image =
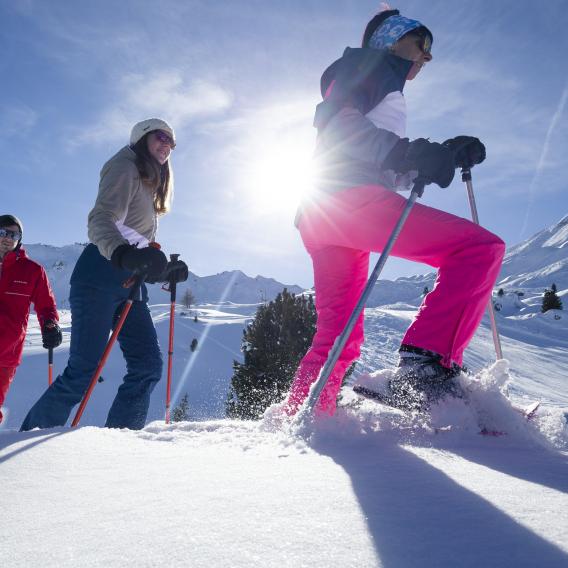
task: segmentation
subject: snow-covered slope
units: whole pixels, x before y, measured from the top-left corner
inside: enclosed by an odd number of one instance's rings
[[[188,313],[179,305],[176,332],[174,386],[174,402],[187,391],[190,395],[191,417],[209,418],[222,416],[234,359],[241,359],[240,344],[243,328],[254,314],[259,298],[273,298],[284,285],[262,277],[250,278],[237,270],[201,278],[191,274],[188,282],[199,304]],[[503,296],[493,296],[497,309],[497,322],[502,335],[504,355],[512,362],[512,391],[519,401],[542,398],[547,404],[568,407],[565,370],[568,366],[568,319],[563,311],[540,312],[543,287],[510,287],[502,280]],[[398,345],[422,298],[425,288],[433,289],[434,273],[392,281],[378,281],[366,310],[366,340],[357,369],[359,373],[391,367],[396,362]],[[25,357],[6,403],[11,409],[10,428],[18,425],[29,407],[43,391],[45,379],[45,352],[40,346],[40,338],[35,319],[31,317]],[[546,273],[549,261],[562,262],[568,258],[568,246],[564,246],[568,225],[566,216],[561,222],[514,248],[508,253],[505,274],[513,266],[526,266],[541,274]],[[56,290],[66,295],[68,275],[82,249],[81,245],[58,248],[44,245],[28,245],[29,254],[44,263]],[[99,424],[103,422],[116,388],[120,382],[124,366],[119,350],[115,350],[104,372],[105,380],[95,391],[96,395],[84,418],[86,424]],[[486,317],[465,355],[466,365],[475,371],[491,363],[494,357],[489,325]],[[167,345],[169,295],[153,285],[151,295],[152,311],[162,346]],[[55,351],[56,373],[65,366],[70,331],[69,314],[64,312],[65,345]],[[153,395],[150,419],[163,417],[164,387],[160,384]],[[198,350],[193,354],[188,347],[193,339],[198,339]],[[558,289],[560,296],[568,300],[567,290]],[[177,298],[184,294],[182,285]],[[291,290],[297,292],[301,289],[291,286]]]
[[[393,281],[389,280],[379,280],[370,295],[367,304],[368,307],[374,307],[399,303],[412,303],[418,305],[421,301],[424,295],[425,289],[432,290],[436,276],[434,272],[426,274],[409,277],[401,277]]]
[[[7,419],[0,433],[0,563],[10,567],[137,567],[141,566],[212,567],[408,568],[413,567],[563,567],[568,565],[568,434],[564,414],[568,409],[568,319],[563,311],[539,312],[542,288],[504,286],[497,318],[506,359],[495,364],[491,332],[486,317],[466,353],[466,364],[477,374],[462,381],[470,393],[467,400],[450,400],[434,408],[431,417],[410,416],[359,398],[345,387],[337,414],[299,429],[287,428],[276,407],[260,423],[221,420],[233,359],[239,359],[242,330],[255,311],[257,304],[205,303],[196,291],[199,305],[189,311],[178,305],[174,353],[174,404],[187,391],[192,422],[164,425],[164,380],[153,393],[148,427],[139,432],[100,429],[125,369],[119,350],[113,352],[83,418],[81,427],[17,433],[22,418],[47,385],[47,362],[36,321],[32,318],[24,358],[6,402]],[[366,309],[366,340],[356,374],[380,372],[394,364],[402,334],[415,313],[425,285],[431,289],[432,275],[378,284],[374,304]],[[151,307],[162,347],[167,345],[168,305],[162,300]],[[66,364],[71,314],[63,310],[64,345],[55,351],[56,373]],[[528,422],[510,404],[522,406],[535,400],[543,401],[535,418]],[[480,424],[507,435],[492,437],[478,435]],[[214,294],[227,287],[233,277],[221,275]],[[550,257],[538,263],[532,251],[534,272],[542,272]],[[199,343],[195,353],[188,348],[194,337]]]
[[[482,437],[471,432],[435,431],[402,422],[367,403],[358,408],[343,407],[333,419],[322,420],[298,433],[272,427],[270,421],[257,422],[207,421],[167,425],[155,421],[139,432],[93,428],[59,429],[24,433],[0,432],[0,495],[3,503],[0,519],[0,554],[4,565],[13,568],[137,567],[146,566],[237,568],[407,568],[438,567],[564,568],[568,559],[568,480],[565,455],[538,444],[527,429],[499,438]]]
[[[190,402],[190,415],[192,419],[218,418],[224,416],[224,405],[232,373],[232,361],[241,359],[240,344],[243,329],[256,310],[257,305],[237,305],[228,303],[223,305],[202,305],[188,310],[179,305],[176,313],[172,396],[175,405],[184,394],[188,394]],[[31,317],[24,353],[24,357],[5,403],[4,409],[7,416],[3,427],[18,428],[28,410],[44,391],[47,385],[47,364],[46,351],[42,348],[40,330],[36,319]],[[126,371],[124,361],[120,350],[117,345],[112,352],[102,374],[104,381],[96,386],[82,420],[82,424],[93,425],[104,424],[108,410]],[[71,318],[68,309],[60,312],[64,341],[62,346],[54,350],[54,370],[55,376],[63,370],[67,362],[71,328]],[[169,304],[157,304],[150,307],[165,358],[168,344],[169,322]],[[166,364],[163,378],[154,391],[151,400],[149,420],[163,419],[165,411]],[[197,349],[192,352],[190,346],[195,338],[198,342]]]
[[[510,293],[514,291],[525,294],[524,306],[518,305],[519,309],[528,305],[531,297],[537,296],[541,297],[544,289],[556,284],[560,296],[568,293],[568,215],[565,215],[559,222],[540,232],[523,242],[508,249],[496,286]],[[422,275],[399,278],[395,280],[379,280],[375,286],[367,304],[368,308],[400,303],[409,303],[416,306],[421,302],[425,288],[431,291],[435,281],[435,272]],[[517,303],[515,298],[496,300],[505,305]]]
[[[568,214],[556,224],[538,233],[524,242],[509,249],[504,259],[503,265],[499,280],[501,286],[529,288],[548,287],[554,282],[559,289],[568,289]]]
[[[41,244],[25,244],[25,250],[29,257],[42,265],[46,271],[52,288],[55,295],[58,307],[63,308],[69,308],[69,281],[77,260],[84,249],[85,244],[76,244],[59,247]]]

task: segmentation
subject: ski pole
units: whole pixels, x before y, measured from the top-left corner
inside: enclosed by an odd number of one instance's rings
[[[75,427],[78,425],[89,399],[100,376],[116,340],[123,326],[127,316],[132,306],[134,299],[137,295],[146,275],[136,275],[131,290],[110,338],[109,339],[88,387],[70,427]]]
[[[52,386],[51,385],[53,381],[53,348],[49,348],[48,351],[48,386]]]
[[[471,172],[471,168],[466,165],[461,167],[462,180],[466,185],[473,223],[480,225],[473,189]],[[489,315],[496,354],[498,360],[503,358],[501,343],[496,321],[492,298],[490,297],[487,310]]]
[[[174,330],[176,295],[176,290],[177,284],[174,280],[170,280],[169,284],[170,298],[171,303],[170,308],[169,343],[168,354],[167,381],[166,388],[166,404],[165,423],[170,424],[171,385],[172,369],[173,362]],[[173,262],[177,261],[180,255],[178,254],[170,254],[170,261]]]
[[[322,392],[357,321],[393,247],[407,219],[416,200],[423,195],[425,185],[430,182],[419,177],[415,182],[411,193],[403,211],[370,276],[360,298],[346,324],[342,332],[336,339],[329,353],[326,361],[316,381],[312,387],[304,405],[296,417],[295,423],[300,424],[311,414]]]

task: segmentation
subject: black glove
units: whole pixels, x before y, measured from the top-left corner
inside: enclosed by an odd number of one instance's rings
[[[435,183],[443,188],[448,187],[452,181],[455,173],[454,152],[444,145],[421,138],[415,140],[411,142],[406,138],[402,138],[395,145],[382,164],[384,170],[392,170],[398,173],[406,173],[413,170],[418,171],[419,175],[430,183]]]
[[[62,342],[62,333],[58,323],[52,320],[46,320],[41,329],[43,344],[44,349],[52,349],[58,347]]]
[[[169,261],[164,272],[160,277],[158,281],[162,282],[177,283],[184,282],[188,279],[189,273],[188,267],[186,263],[178,259],[174,261]]]
[[[157,282],[162,274],[165,270],[168,262],[164,253],[157,248],[151,247],[146,247],[139,249],[133,245],[128,245],[124,244],[116,248],[111,257],[111,263],[118,268],[132,272],[146,275],[145,281],[149,283]]]
[[[454,151],[454,161],[455,167],[464,168],[470,168],[484,161],[486,157],[486,150],[484,145],[478,138],[469,136],[462,135],[451,139],[446,140],[442,145]]]

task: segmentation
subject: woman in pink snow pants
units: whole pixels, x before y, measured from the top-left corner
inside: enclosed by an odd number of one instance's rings
[[[336,337],[342,332],[365,286],[368,275],[370,252],[382,252],[405,206],[407,200],[397,192],[411,189],[413,181],[418,175],[444,188],[451,184],[455,171],[455,164],[465,156],[482,162],[486,149],[476,137],[460,136],[440,144],[420,139],[411,142],[405,137],[405,105],[402,91],[406,80],[414,79],[424,64],[431,60],[432,33],[419,22],[403,17],[396,9],[378,13],[368,24],[364,34],[362,48],[345,50],[345,54],[325,71],[321,81],[323,100],[317,108],[314,122],[318,130],[316,153],[320,174],[316,193],[300,209],[297,222],[304,244],[313,261],[317,316],[317,330],[310,348],[297,369],[286,404],[287,414],[294,414],[305,399],[325,362]],[[438,269],[435,287],[425,298],[413,322],[405,333],[400,350],[400,361],[386,394],[395,406],[420,410],[453,390],[464,352],[482,318],[501,265],[505,246],[500,238],[472,222],[416,202],[392,251],[394,256],[427,264]],[[319,399],[317,411],[333,415],[345,371],[359,355],[364,336],[362,313]]]

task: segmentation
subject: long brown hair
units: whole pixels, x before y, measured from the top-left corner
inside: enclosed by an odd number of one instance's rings
[[[160,215],[167,213],[170,209],[173,196],[173,173],[171,169],[169,159],[161,166],[150,154],[147,145],[147,138],[150,133],[146,133],[135,145],[131,146],[136,155],[136,164],[141,180],[152,189],[154,196],[154,207],[156,212]]]

